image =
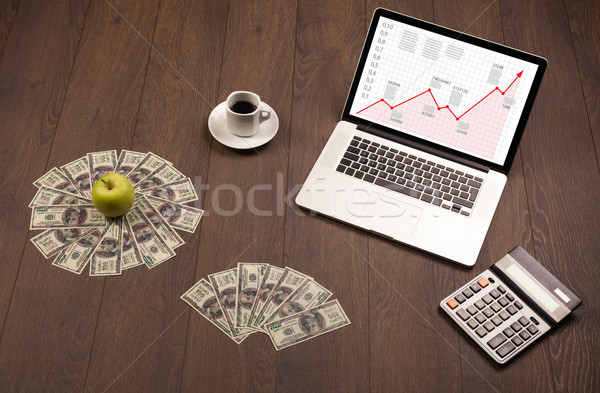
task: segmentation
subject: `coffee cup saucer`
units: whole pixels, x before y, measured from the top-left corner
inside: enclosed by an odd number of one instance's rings
[[[227,113],[227,102],[222,102],[210,113],[208,121],[208,126],[212,135],[217,141],[226,146],[234,149],[238,149],[242,150],[255,148],[263,145],[269,142],[277,133],[279,125],[279,120],[277,115],[272,108],[263,102],[263,105],[271,110],[270,118],[261,123],[258,131],[255,135],[247,137],[241,137],[232,133],[226,121]]]

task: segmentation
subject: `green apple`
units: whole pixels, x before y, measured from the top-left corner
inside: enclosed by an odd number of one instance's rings
[[[117,217],[122,215],[128,211],[134,203],[135,197],[135,193],[133,187],[128,179],[122,175],[117,173],[108,173],[101,178],[93,185],[92,192],[92,201],[96,208],[104,215],[110,217]]]

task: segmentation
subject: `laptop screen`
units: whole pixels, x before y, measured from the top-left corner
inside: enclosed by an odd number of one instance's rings
[[[508,170],[513,159],[546,64],[544,59],[416,19],[378,8],[374,16],[345,109],[344,118],[421,142],[495,168]]]

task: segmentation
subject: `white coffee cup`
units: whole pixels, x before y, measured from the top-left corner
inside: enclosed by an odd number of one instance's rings
[[[235,91],[229,95],[226,102],[227,110],[227,121],[228,127],[233,134],[243,137],[247,137],[255,135],[258,131],[261,123],[269,119],[271,115],[271,109],[265,104],[261,102],[260,98],[257,94],[247,91]]]

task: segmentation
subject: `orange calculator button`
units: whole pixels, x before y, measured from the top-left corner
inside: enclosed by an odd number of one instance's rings
[[[456,308],[459,305],[458,302],[453,299],[449,299],[451,300],[447,301],[447,305],[452,309]]]
[[[488,284],[487,280],[486,279],[482,277],[483,278],[480,278],[477,282],[482,288],[486,287]]]

